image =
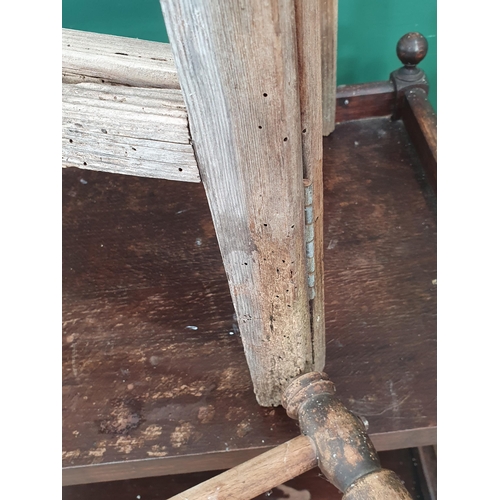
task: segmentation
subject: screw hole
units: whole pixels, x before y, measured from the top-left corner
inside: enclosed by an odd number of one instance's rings
[[[306,129],[302,129],[304,130],[301,132],[306,133]]]
[[[73,143],[73,140],[71,139],[68,140],[70,141],[68,142]]]
[[[83,162],[83,165],[86,166],[87,166],[87,162]]]
[[[178,168],[178,171],[182,172],[184,170],[182,168]]]
[[[269,95],[267,93],[263,93],[263,96],[266,97]]]
[[[285,143],[288,139],[286,136],[284,139],[284,141]]]
[[[262,224],[266,227],[268,226],[267,223]]]
[[[261,129],[262,129],[262,126],[259,125],[258,128]]]
[[[247,261],[246,263],[245,261],[244,265],[248,265]]]
[[[292,230],[295,226],[293,225],[291,226]]]

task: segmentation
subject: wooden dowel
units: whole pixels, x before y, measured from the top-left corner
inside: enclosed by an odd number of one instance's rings
[[[186,491],[171,498],[171,500],[204,500],[212,498],[219,500],[249,500],[313,468],[317,465],[316,451],[311,440],[305,436],[299,436],[283,444]]]

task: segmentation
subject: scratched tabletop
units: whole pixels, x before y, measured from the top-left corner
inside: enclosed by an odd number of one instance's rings
[[[298,435],[298,425],[286,416],[282,408],[262,408],[256,403],[203,185],[64,168],[63,177],[63,484],[72,484],[228,468]],[[324,238],[327,362],[325,370],[337,386],[338,397],[353,411],[368,418],[370,435],[378,450],[399,449],[436,443],[436,203],[402,123],[379,118],[340,123],[332,136],[324,139]]]

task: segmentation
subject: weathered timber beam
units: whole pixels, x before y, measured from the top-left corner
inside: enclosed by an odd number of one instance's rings
[[[322,134],[327,137],[335,128],[336,100],[336,86],[337,50],[338,16],[338,0],[322,0],[320,4],[321,47],[322,95],[323,129]]]
[[[171,49],[169,44],[88,32],[66,29],[62,29],[62,68],[63,82],[70,83],[92,82],[97,83],[112,83],[140,87],[180,89]]]
[[[185,104],[178,82],[169,45],[98,34],[63,30],[62,141],[62,167],[75,167],[114,173],[192,182],[200,182],[198,169],[190,139]]]
[[[193,144],[209,202],[257,400],[263,406],[279,405],[282,389],[297,375],[311,370],[325,358],[313,340],[306,275],[304,196],[301,117],[295,8],[293,0],[265,3],[255,0],[225,3],[214,0],[161,0],[162,7],[188,112]]]

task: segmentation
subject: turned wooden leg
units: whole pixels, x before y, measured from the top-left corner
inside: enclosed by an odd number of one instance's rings
[[[304,435],[290,441],[174,497],[170,500],[234,499],[249,500],[318,465],[327,479],[343,492],[345,500],[411,500],[411,496],[394,472],[381,468],[375,449],[366,432],[363,422],[334,397],[335,387],[324,372],[312,372],[294,379],[283,393],[282,402],[290,417],[299,420],[301,430]]]

